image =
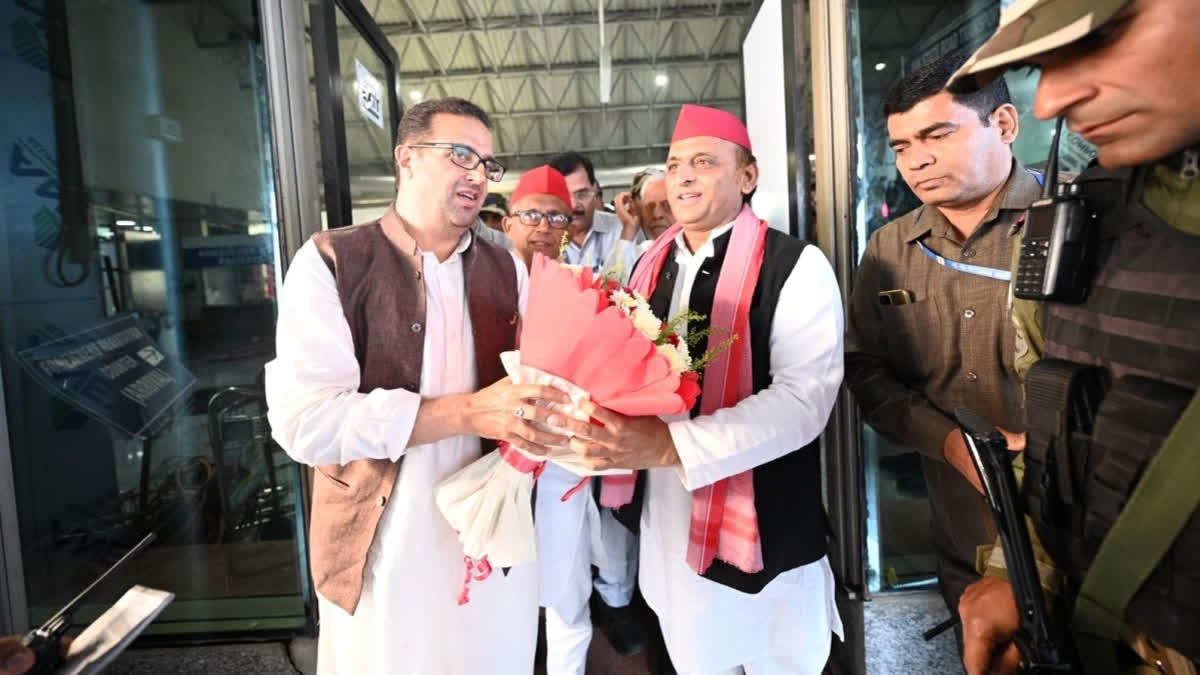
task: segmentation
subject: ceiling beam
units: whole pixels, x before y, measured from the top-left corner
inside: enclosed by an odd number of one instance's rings
[[[448,35],[470,33],[508,31],[538,31],[547,28],[593,28],[597,26],[596,11],[555,13],[536,16],[518,14],[492,17],[472,17],[468,19],[421,21],[411,14],[408,22],[382,23],[379,27],[387,36]],[[727,17],[746,18],[754,3],[743,1],[723,3],[719,14],[714,14],[711,5],[673,8],[661,8],[605,10],[605,26],[653,23],[661,21],[710,20]],[[339,33],[347,37],[359,35],[355,28],[347,26],[339,29]]]
[[[618,113],[637,111],[678,109],[684,104],[695,103],[695,101],[666,101],[662,102],[612,105],[602,106],[587,106],[519,111],[506,111],[488,112],[489,117],[494,120],[513,119],[525,119],[549,117],[557,117],[568,118],[585,114]],[[705,100],[705,106],[722,108],[735,108],[743,104],[743,98],[721,98]],[[352,128],[366,125],[368,122],[360,117],[345,119],[345,126]]]
[[[554,64],[548,70],[544,64],[536,64],[502,68],[498,71],[486,68],[478,69],[448,70],[445,74],[435,71],[423,71],[401,72],[399,76],[403,86],[418,84],[424,80],[435,80],[439,82],[470,81],[484,76],[490,79],[520,77],[532,75],[570,75],[574,73],[595,74],[598,70],[598,64],[593,61],[585,62]],[[740,52],[714,54],[711,58],[706,59],[699,55],[663,58],[654,61],[646,59],[613,60],[612,65],[614,77],[618,69],[648,69],[655,67],[675,66],[682,67],[714,67],[721,64],[732,65],[741,65]]]
[[[604,153],[665,150],[669,147],[669,143],[652,143],[603,147],[586,147],[573,150],[586,156],[597,155]],[[535,149],[524,151],[504,152],[496,153],[495,157],[499,159],[523,157],[543,157],[556,155],[562,153],[567,148],[557,149]],[[355,176],[382,175],[379,171],[380,166],[378,162],[365,161],[350,163],[350,173]]]

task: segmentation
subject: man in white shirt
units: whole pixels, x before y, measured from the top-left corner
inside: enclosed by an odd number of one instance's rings
[[[821,673],[828,657],[832,633],[841,634],[833,577],[827,558],[818,439],[832,409],[841,382],[843,318],[835,275],[819,249],[766,226],[747,205],[759,178],[745,126],[733,115],[716,109],[685,105],[680,114],[667,158],[667,190],[676,224],[659,237],[637,265],[630,286],[646,293],[657,316],[673,316],[686,309],[707,317],[687,325],[689,331],[712,328],[715,342],[736,339],[707,366],[694,416],[630,418],[593,406],[590,414],[604,425],[570,443],[594,467],[640,469],[635,480],[606,476],[601,496],[603,506],[627,504],[618,515],[641,528],[640,589],[660,620],[670,657],[679,672],[694,675],[741,673],[756,675]]]
[[[568,226],[569,241],[563,257],[566,263],[588,266],[601,275],[613,274],[622,285],[627,281],[640,253],[637,246],[642,231],[636,222],[623,224],[616,215],[601,210],[601,195],[592,163],[580,153],[565,152],[552,159],[550,165],[564,176],[572,198],[572,218]],[[601,513],[601,549],[595,561],[599,571],[595,581],[596,596],[593,607],[597,624],[607,633],[615,650],[626,657],[639,653],[647,644],[646,630],[632,603],[637,574],[637,537],[614,518],[610,510],[604,509]]]
[[[540,576],[540,604],[545,607],[546,675],[585,675],[593,628],[588,602],[592,587],[591,563],[601,562],[604,556],[599,540],[601,533],[600,514],[590,490],[580,490],[563,500],[583,479],[553,463],[547,463],[537,482],[535,518]],[[551,166],[539,166],[523,174],[512,195],[510,213],[502,222],[502,228],[512,240],[514,257],[524,266],[530,266],[535,252],[557,260],[571,214],[571,198],[563,176]]]
[[[617,280],[623,283],[627,280],[638,255],[637,246],[641,232],[636,223],[623,224],[616,215],[600,208],[602,204],[601,192],[592,163],[587,157],[575,152],[565,152],[553,158],[549,164],[564,175],[572,195],[572,220],[568,227],[570,238],[564,257],[567,263],[588,266],[601,275],[616,274]]]
[[[504,169],[493,157],[489,116],[471,102],[454,98],[424,102],[409,109],[401,121],[394,156],[398,185],[395,203],[379,221],[316,234],[293,259],[281,293],[276,358],[266,366],[266,393],[273,438],[296,460],[315,467],[310,530],[310,561],[320,609],[318,671],[321,675],[375,673],[530,673],[536,640],[538,576],[533,564],[474,581],[467,604],[456,604],[463,592],[464,554],[456,535],[434,505],[438,482],[478,458],[490,439],[504,440],[535,453],[563,440],[530,424],[547,416],[534,399],[569,400],[551,387],[513,385],[503,374],[497,355],[515,347],[519,313],[523,311],[529,275],[509,254],[471,235],[489,180],[499,181]],[[551,425],[573,424],[554,414]]]

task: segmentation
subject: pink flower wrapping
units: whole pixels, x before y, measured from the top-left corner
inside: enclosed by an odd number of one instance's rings
[[[529,296],[520,343],[521,363],[567,380],[590,393],[592,401],[605,408],[630,416],[682,414],[691,408],[690,402],[682,396],[690,387],[681,392],[681,374],[673,372],[669,362],[656,348],[654,342],[636,328],[628,315],[609,301],[607,293],[597,288],[600,283],[616,283],[596,279],[589,268],[583,268],[579,273],[538,253],[533,259]]]
[[[675,356],[679,340],[649,310],[644,298],[637,301],[615,282],[594,277],[590,269],[572,268],[538,254],[533,258],[527,307],[522,326],[519,352],[504,353],[504,366],[514,382],[552,384],[572,397],[570,405],[553,404],[553,409],[581,420],[588,417],[577,408],[588,398],[600,406],[630,416],[683,414],[692,408],[699,394],[698,377],[687,356]],[[549,457],[524,456],[533,462],[518,461],[509,449],[487,455],[451,475],[438,486],[436,505],[459,536],[471,569],[476,559],[503,568],[537,560],[530,496],[540,463],[549,459],[587,480],[588,475],[631,472],[623,469],[593,472],[567,448],[552,448]],[[664,347],[647,336],[646,330],[661,334],[660,342],[675,341]],[[663,352],[665,348],[677,362],[675,368]],[[611,298],[620,298],[624,305],[618,307]]]

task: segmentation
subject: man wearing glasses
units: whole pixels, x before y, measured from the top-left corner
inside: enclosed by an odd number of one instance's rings
[[[641,228],[636,220],[623,225],[616,215],[600,210],[601,197],[592,162],[577,152],[565,152],[552,159],[550,165],[564,176],[572,199],[572,217],[567,229],[569,240],[563,258],[566,263],[590,266],[599,275],[613,274],[620,283],[626,283],[640,254],[637,246]],[[623,656],[635,655],[646,647],[648,639],[646,629],[632,603],[636,583],[638,559],[637,536],[615,519],[610,509],[602,509],[601,514],[601,549],[595,561],[599,572],[595,580],[596,596],[591,604],[597,624],[607,634],[614,649]]]
[[[435,507],[435,487],[446,477],[471,462],[501,439],[539,455],[566,438],[538,430],[530,422],[545,422],[581,435],[588,428],[531,403],[536,399],[567,401],[566,395],[550,387],[513,385],[504,375],[498,354],[515,348],[520,314],[526,300],[529,273],[507,252],[472,235],[490,181],[501,180],[505,168],[493,158],[489,116],[469,101],[452,98],[423,102],[409,109],[400,122],[394,159],[398,180],[396,202],[379,221],[318,233],[298,251],[288,270],[280,300],[276,359],[266,366],[268,413],[274,439],[296,460],[314,467],[310,535],[310,564],[321,612],[318,673],[532,673],[537,632],[538,576],[536,565],[521,566],[474,582],[466,605],[456,604],[463,590],[464,554],[457,536]]]
[[[511,241],[513,254],[529,269],[534,253],[541,253],[552,259],[558,259],[564,234],[571,219],[571,198],[562,174],[550,166],[544,165],[527,172],[523,175],[513,193],[508,214],[501,222],[501,227]]]
[[[602,554],[595,542],[600,534],[599,510],[587,492],[562,500],[580,481],[578,476],[552,463],[547,463],[538,483],[535,518],[540,576],[540,604],[546,608],[546,675],[584,675],[593,631],[588,602],[592,586],[591,564]],[[571,199],[564,177],[551,166],[543,165],[523,174],[512,195],[509,212],[501,225],[512,241],[514,258],[528,268],[537,252],[554,259],[559,258],[562,239],[571,218]]]
[[[638,256],[637,246],[640,230],[636,221],[624,226],[616,215],[603,210],[600,190],[591,161],[577,152],[565,152],[552,159],[550,165],[564,175],[572,197],[572,219],[568,227],[570,237],[564,258],[567,263],[590,266],[598,274],[615,274],[618,281],[625,283]]]

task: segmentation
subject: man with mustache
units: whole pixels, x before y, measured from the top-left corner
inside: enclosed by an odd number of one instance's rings
[[[544,421],[577,434],[589,426],[549,415],[534,400],[570,400],[550,387],[513,385],[504,375],[498,354],[515,348],[529,274],[509,253],[471,234],[489,183],[501,180],[504,168],[493,158],[491,124],[485,112],[467,100],[450,98],[423,102],[408,109],[400,122],[394,156],[397,178],[396,200],[379,221],[318,233],[298,251],[288,271],[280,298],[276,359],[266,365],[266,395],[273,438],[296,460],[314,467],[310,529],[310,564],[320,609],[318,672],[323,675],[373,673],[531,673],[537,634],[538,573],[532,564],[489,576],[476,569],[467,604],[457,604],[464,595],[464,552],[454,531],[437,510],[434,497],[438,484],[502,440],[539,454],[565,438],[539,430],[531,422]]]
[[[553,158],[550,164],[565,177],[572,196],[572,219],[568,227],[570,237],[564,258],[567,263],[589,266],[600,275],[616,274],[618,282],[626,282],[638,255],[637,245],[640,231],[636,223],[622,223],[616,215],[603,210],[600,186],[596,179],[594,167],[588,158],[576,152],[565,152]]]
[[[1033,111],[1040,119],[1064,118],[1069,127],[1096,146],[1098,165],[1083,172],[1069,187],[1082,202],[1086,227],[1094,241],[1090,260],[1069,292],[1047,298],[1041,320],[1045,340],[1040,359],[1026,375],[1026,444],[1022,499],[1044,547],[1037,560],[1052,618],[1068,629],[1083,672],[1151,672],[1194,674],[1200,659],[1200,532],[1194,476],[1200,427],[1200,229],[1200,95],[1191,85],[1200,71],[1200,3],[1195,0],[1028,0],[1005,7],[996,33],[951,80],[951,90],[970,91],[986,85],[1008,68],[1030,66],[1041,70]],[[994,552],[987,577],[968,588],[959,602],[965,640],[964,663],[969,674],[1015,672],[1021,655],[1013,641],[1019,624],[1014,595]],[[1048,222],[1030,215],[1023,237],[1038,243]]]
[[[634,176],[630,190],[619,194],[614,201],[617,215],[625,227],[636,225],[640,230],[638,249],[639,253],[645,252],[649,247],[651,242],[674,223],[666,193],[665,174],[661,169],[650,168],[640,171]]]
[[[996,530],[952,411],[965,404],[1003,428],[1020,430],[1022,419],[1020,388],[1014,365],[1015,330],[1007,310],[1008,276],[1014,241],[1014,225],[1040,193],[1039,178],[1016,162],[1011,149],[1020,126],[1003,79],[969,96],[946,92],[945,81],[966,58],[952,53],[919,68],[896,81],[884,101],[884,112],[898,172],[924,205],[879,229],[872,235],[858,269],[850,303],[846,342],[846,381],[870,425],[888,441],[919,452],[930,499],[941,592],[952,616],[965,587],[980,577],[975,568],[977,546],[992,544]]]
[[[767,226],[747,204],[757,185],[758,171],[745,124],[730,112],[685,104],[677,120],[666,163],[667,191],[677,224],[658,237],[635,268],[631,286],[647,294],[656,316],[671,317],[686,309],[699,314],[686,325],[688,331],[711,329],[711,336],[696,345],[696,354],[729,342],[705,369],[697,409],[669,420],[653,417],[631,418],[592,406],[589,412],[600,424],[570,445],[595,468],[636,468],[638,476],[605,476],[601,493],[602,506],[621,506],[622,521],[640,528],[639,586],[649,605],[658,615],[671,661],[681,674],[819,674],[825,666],[833,634],[842,634],[827,551],[818,442],[839,391],[843,366],[841,301],[832,269],[819,249]]]
[[[582,479],[553,463],[547,463],[537,483],[539,497],[536,501],[535,516],[540,573],[540,604],[545,607],[546,645],[546,671],[548,675],[583,675],[586,670],[588,649],[594,631],[588,602],[593,588],[592,563],[597,564],[601,572],[594,583],[603,590],[626,583],[623,575],[614,580],[602,539],[604,532],[600,513],[590,491],[580,491],[564,501],[563,496],[571,492]],[[564,177],[551,166],[543,165],[523,174],[512,195],[510,212],[501,225],[513,241],[513,256],[528,268],[537,252],[556,260],[560,255],[561,241],[571,217],[571,197]],[[634,578],[628,578],[629,595],[622,597],[613,613],[632,612],[629,608]],[[623,628],[612,642],[626,649],[617,651],[624,654],[629,646],[620,639],[632,628]],[[616,552],[623,568],[628,554],[623,546],[618,546]],[[610,628],[611,616],[598,617],[603,627]]]
[[[599,186],[592,163],[587,157],[575,152],[565,152],[552,159],[550,165],[564,176],[572,198],[572,217],[567,230],[569,238],[563,257],[565,263],[588,266],[601,275],[612,275],[621,283],[626,283],[639,255],[637,243],[641,234],[637,222],[621,222],[615,215],[602,210]],[[646,630],[632,603],[637,574],[637,537],[613,518],[610,509],[601,510],[601,535],[602,553],[596,560],[599,571],[595,581],[595,595],[592,605],[597,625],[606,632],[614,649],[625,657],[639,653],[647,644]]]

